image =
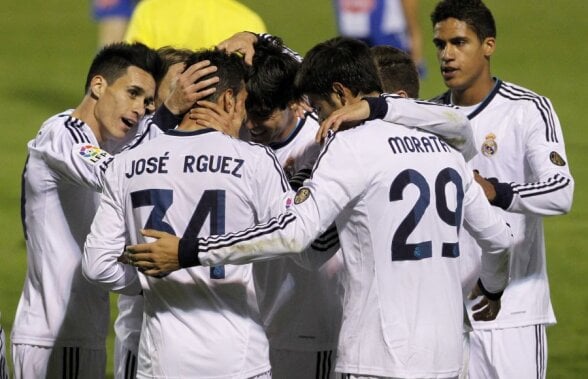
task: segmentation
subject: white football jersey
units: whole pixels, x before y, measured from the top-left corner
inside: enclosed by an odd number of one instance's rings
[[[28,157],[23,174],[22,203],[22,213],[27,252],[27,272],[12,331],[11,343],[44,346],[76,346],[92,348],[104,348],[109,316],[109,299],[108,292],[88,282],[83,276],[81,270],[82,247],[98,205],[98,191],[102,186],[102,174],[113,157],[98,147],[98,142],[87,124],[71,116],[72,110],[68,110],[45,121],[36,137],[28,143]]]
[[[468,113],[479,152],[469,164],[472,169],[477,169],[483,177],[495,177],[501,182],[510,183],[514,193],[513,201],[506,211],[499,209],[503,217],[511,226],[515,239],[515,244],[512,249],[510,271],[510,283],[501,299],[501,311],[494,322],[476,322],[470,317],[474,328],[486,329],[523,326],[537,324],[552,324],[556,322],[551,303],[546,266],[543,217],[567,212],[571,206],[574,186],[574,181],[570,173],[561,126],[550,101],[546,98],[513,84],[497,80],[495,88],[481,104]],[[478,253],[470,256],[478,257],[464,265],[465,293],[471,289],[479,267],[479,249],[470,236],[462,234],[463,249],[470,249]],[[451,100],[448,93],[441,99],[446,103]]]
[[[458,375],[462,361],[462,338],[463,306],[459,273],[460,253],[458,237],[464,218],[470,221],[469,229],[476,234],[487,252],[509,257],[503,252],[511,243],[508,227],[491,208],[461,155],[436,136],[419,130],[391,126],[385,122],[376,120],[336,134],[323,148],[310,180],[297,193],[291,211],[274,218],[268,223],[241,232],[199,239],[197,246],[200,262],[204,265],[256,261],[280,252],[301,251],[336,220],[341,243],[345,272],[344,282],[343,319],[338,345],[336,371],[345,373],[389,377],[454,377]],[[504,271],[502,287],[507,282]]]
[[[209,128],[192,132],[170,131],[154,140],[119,155],[106,174],[106,182],[99,209],[86,242],[83,266],[85,275],[101,286],[122,293],[135,294],[142,290],[144,298],[144,318],[139,351],[137,377],[247,378],[269,371],[268,342],[260,321],[250,265],[235,266],[200,267],[178,270],[163,278],[141,276],[133,267],[119,263],[117,259],[125,245],[139,243],[145,240],[137,231],[141,228],[151,228],[186,236],[218,234],[242,229],[264,220],[284,209],[282,201],[290,192],[288,183],[275,156],[269,148],[237,140]]]
[[[341,283],[342,257],[338,252],[319,268],[311,270],[302,267],[291,259],[287,258],[255,263],[253,269],[259,306],[264,326],[272,348],[277,349],[303,351],[319,351],[336,349],[341,320],[342,306],[342,288]],[[270,145],[289,178],[304,170],[310,173],[320,151],[320,146],[315,141],[315,136],[319,126],[316,120],[310,115],[301,120],[287,140]]]

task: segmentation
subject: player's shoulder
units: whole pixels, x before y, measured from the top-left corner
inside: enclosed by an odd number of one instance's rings
[[[62,140],[67,143],[75,144],[84,143],[95,143],[95,136],[94,138],[89,128],[83,121],[72,116],[73,109],[72,111],[71,109],[52,116],[45,121],[44,121],[35,138],[37,144],[44,143],[55,143],[56,140]]]
[[[499,98],[501,98],[506,101],[514,103],[517,102],[521,105],[530,105],[549,102],[548,98],[533,91],[525,87],[509,82],[504,81],[500,81],[499,84],[497,93]]]

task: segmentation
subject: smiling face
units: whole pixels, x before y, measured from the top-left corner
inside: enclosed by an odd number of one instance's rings
[[[263,119],[256,118],[255,116],[249,116],[246,125],[252,141],[257,143],[266,144],[266,145],[273,142],[279,142],[285,140],[295,127],[297,122],[297,118],[293,111],[288,107],[282,110],[276,109],[271,115]]]
[[[91,84],[92,97],[96,99],[93,116],[96,122],[94,131],[99,141],[110,139],[121,139],[133,126],[137,125],[139,121],[145,114],[147,109],[152,109],[154,100],[156,83],[151,74],[135,66],[130,66],[123,75],[119,77],[112,83],[108,83],[103,76],[98,75],[93,78]]]
[[[466,22],[453,18],[448,18],[435,24],[433,41],[436,47],[438,60],[440,64],[441,73],[446,86],[453,91],[466,91],[483,93],[482,98],[487,94],[489,82],[491,82],[489,59],[494,50],[495,40],[492,36],[480,41],[476,33]]]

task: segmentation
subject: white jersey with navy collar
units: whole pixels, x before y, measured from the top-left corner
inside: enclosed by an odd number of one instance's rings
[[[335,220],[339,233],[345,269],[344,280],[343,321],[338,343],[336,371],[360,375],[390,377],[454,377],[458,375],[462,361],[462,334],[463,310],[459,269],[461,252],[456,244],[463,220],[467,220],[469,230],[476,234],[487,252],[502,258],[502,263],[487,273],[501,273],[499,281],[492,281],[491,291],[501,290],[507,282],[504,259],[509,257],[503,252],[511,243],[510,233],[506,225],[490,207],[461,155],[440,139],[432,134],[399,126],[393,127],[382,121],[371,121],[355,128],[337,133],[323,148],[310,180],[299,190],[290,211],[254,228],[226,235],[199,239],[197,247],[200,262],[205,265],[215,265],[221,262],[249,262],[291,251],[302,251]]]
[[[476,109],[468,113],[479,152],[469,163],[471,168],[478,170],[483,177],[495,177],[501,182],[509,183],[514,196],[508,209],[500,211],[511,227],[516,241],[512,250],[510,272],[511,281],[502,298],[502,307],[497,319],[492,322],[472,322],[474,328],[485,329],[524,326],[536,324],[552,324],[556,322],[551,302],[546,266],[543,217],[565,213],[570,210],[575,182],[570,173],[561,126],[550,100],[522,87],[497,79],[494,89]],[[479,261],[475,260],[464,266],[465,292],[470,289],[477,274]],[[471,238],[465,234],[461,242],[465,248],[479,252],[479,248]],[[447,93],[439,99],[446,103],[451,99]]]
[[[154,140],[119,155],[108,172],[100,206],[86,242],[83,267],[87,276],[101,287],[131,295],[143,291],[145,304],[143,325],[139,350],[138,377],[247,378],[269,371],[268,343],[259,317],[250,265],[238,266],[201,267],[179,270],[161,279],[141,276],[133,267],[116,262],[124,245],[145,241],[137,230],[147,227],[166,231],[179,235],[203,235],[224,233],[248,227],[283,209],[281,200],[289,191],[289,186],[277,160],[269,148],[237,140],[210,129],[193,132],[170,131]]]
[[[22,215],[27,251],[27,271],[22,294],[18,305],[11,337],[12,343],[42,346],[75,346],[100,349],[104,348],[109,316],[109,301],[108,292],[88,282],[83,276],[81,270],[82,247],[98,205],[98,192],[102,186],[103,173],[113,157],[100,148],[91,128],[82,121],[71,116],[71,109],[46,120],[35,138],[28,142],[28,156],[22,178]]]
[[[289,258],[254,263],[254,274],[258,301],[265,328],[272,348],[277,349],[301,351],[320,351],[336,349],[341,320],[342,306],[342,287],[341,283],[342,259],[340,252],[332,257],[319,268],[310,269],[302,267]],[[322,147],[314,141],[319,124],[309,113],[285,141],[270,144],[291,182],[296,174],[308,177]]]

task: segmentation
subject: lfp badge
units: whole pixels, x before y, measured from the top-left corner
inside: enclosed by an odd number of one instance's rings
[[[108,156],[110,154],[96,146],[87,144],[88,145],[81,145],[79,153],[82,157],[82,158],[92,163],[93,164]]]

